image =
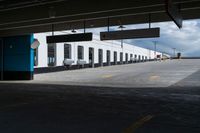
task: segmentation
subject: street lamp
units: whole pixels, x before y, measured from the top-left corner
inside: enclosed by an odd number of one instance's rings
[[[121,29],[121,31],[125,28],[127,28],[125,26],[121,25],[117,28]],[[123,38],[121,41],[121,48],[123,48]]]
[[[173,48],[172,47],[173,51],[174,59],[176,56],[176,48]]]
[[[154,60],[156,60],[156,56],[157,46],[157,41],[154,41]]]

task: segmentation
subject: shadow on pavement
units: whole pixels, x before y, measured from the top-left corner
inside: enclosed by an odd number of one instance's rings
[[[177,132],[186,133],[195,133],[200,132],[200,91],[199,87],[179,87],[173,86],[166,88],[124,88],[77,86],[59,85],[33,84],[10,84],[0,83],[0,132],[5,133],[21,132],[22,133],[92,133],[120,133],[124,132],[127,133],[131,132],[144,133],[179,133]]]

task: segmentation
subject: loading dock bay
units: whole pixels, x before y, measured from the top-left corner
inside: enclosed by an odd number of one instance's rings
[[[189,60],[173,60],[162,62],[150,62],[88,69],[41,74],[36,75],[34,81],[2,81],[0,85],[0,132],[3,133],[105,133],[167,133],[200,133],[200,89],[200,59]],[[29,80],[33,79],[33,51],[28,47],[32,44],[33,38],[33,33],[51,32],[65,30],[83,29],[111,26],[120,26],[132,24],[136,24],[149,23],[149,28],[151,28],[151,23],[158,22],[164,22],[174,20],[180,28],[182,20],[195,19],[200,18],[200,0],[175,0],[170,4],[171,0],[162,1],[160,0],[146,1],[132,0],[114,1],[104,0],[97,1],[91,0],[83,0],[78,2],[74,0],[44,0],[16,1],[0,0],[0,17],[0,36],[2,51],[0,62],[1,70],[1,79],[8,80]],[[82,65],[86,63],[82,56],[83,47],[79,47],[77,64]],[[50,60],[49,65],[53,65],[54,61],[53,54],[55,51],[51,49]],[[127,56],[122,54],[118,58],[123,65],[123,58]],[[91,66],[93,67],[93,57],[92,52],[90,54]],[[139,60],[144,60],[144,56],[140,55],[136,55]],[[145,35],[138,34],[143,38]],[[108,66],[111,62],[107,60]]]

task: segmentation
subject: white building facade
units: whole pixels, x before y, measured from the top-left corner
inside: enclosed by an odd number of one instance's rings
[[[143,62],[147,61],[152,60],[159,56],[162,58],[162,53],[153,51],[151,50],[132,45],[120,42],[121,41],[100,41],[98,36],[93,36],[93,41],[85,42],[62,43],[52,44],[47,44],[46,41],[46,36],[51,35],[51,33],[40,33],[38,34],[34,34],[34,38],[38,39],[40,43],[40,45],[35,51],[35,68],[54,67],[62,66],[66,65],[73,66],[86,66],[93,67],[100,66],[113,65],[130,63],[137,62]],[[64,34],[60,32],[59,32],[55,32],[55,35]]]

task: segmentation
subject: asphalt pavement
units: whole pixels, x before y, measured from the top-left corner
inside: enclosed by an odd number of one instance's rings
[[[200,60],[171,60],[163,62],[150,62],[107,67],[77,70],[43,74],[36,75],[34,81],[9,81],[0,83],[0,133],[199,133],[200,131],[200,72]]]

